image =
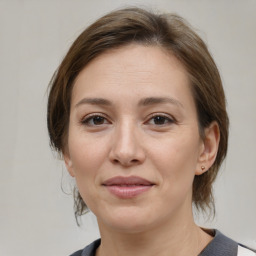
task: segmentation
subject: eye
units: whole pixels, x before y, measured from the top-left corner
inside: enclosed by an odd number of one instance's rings
[[[175,122],[171,117],[164,115],[156,114],[150,118],[148,122],[149,124],[154,125],[161,126],[171,124]]]
[[[105,124],[109,124],[109,121],[104,117],[100,115],[92,114],[94,115],[90,115],[84,118],[81,122],[83,124],[89,126],[100,126]]]

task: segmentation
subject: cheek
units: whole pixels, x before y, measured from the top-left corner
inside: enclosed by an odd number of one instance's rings
[[[83,190],[86,190],[93,187],[97,182],[96,178],[100,170],[102,165],[106,158],[107,154],[106,142],[98,139],[92,138],[88,136],[84,136],[83,134],[75,134],[70,133],[69,140],[69,152],[70,158],[72,162],[73,172],[79,189],[81,194],[83,194]]]
[[[98,147],[97,143],[88,143],[91,142],[87,140],[85,141],[81,140],[75,142],[74,139],[69,148],[70,152],[70,156],[72,161],[73,170],[77,186],[81,196],[86,204],[92,210],[93,210],[98,197],[97,188],[99,184],[97,178],[102,165],[104,160],[106,156],[105,151],[103,147]]]
[[[154,147],[151,153],[154,164],[157,168],[160,174],[163,183],[166,190],[171,188],[175,190],[186,189],[190,189],[194,179],[195,171],[197,165],[198,155],[198,144],[194,136],[187,136],[178,136],[175,138],[171,138],[164,143],[160,143]]]
[[[86,172],[92,169],[96,165],[100,163],[101,159],[105,154],[107,142],[105,138],[90,135],[84,131],[82,127],[80,128],[74,128],[74,123],[70,130],[69,135],[68,144],[70,157],[73,164],[74,170],[77,174],[82,173],[86,174]]]

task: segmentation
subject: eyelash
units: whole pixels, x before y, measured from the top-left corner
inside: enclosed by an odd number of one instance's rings
[[[88,126],[99,126],[107,123],[105,123],[106,120],[108,124],[109,123],[110,123],[107,118],[103,115],[99,113],[95,114],[91,114],[87,116],[81,120],[81,124]],[[103,124],[90,124],[90,121],[93,121],[94,118],[101,118],[101,119],[103,122]]]
[[[81,120],[81,124],[91,127],[105,125],[105,124],[109,124],[111,123],[105,115],[99,113],[95,114],[97,113],[93,114],[91,114],[87,116]],[[166,125],[175,123],[176,121],[175,119],[167,115],[162,114],[158,113],[154,113],[153,115],[152,113],[144,124],[154,125],[159,126],[166,126]],[[162,124],[150,124],[150,121],[154,119],[154,118],[158,118],[160,117],[161,119],[157,121],[164,121],[164,123]],[[95,118],[99,118],[101,119],[97,121],[101,121],[104,123],[96,124],[91,124],[90,122],[94,120]]]
[[[157,113],[153,113],[155,114],[151,114],[147,122],[145,123],[148,123],[155,118],[158,118],[159,117],[164,119],[164,122],[168,121],[166,122],[168,123],[160,124],[151,124],[154,125],[159,126],[163,126],[177,122],[176,121],[176,120],[168,115]]]

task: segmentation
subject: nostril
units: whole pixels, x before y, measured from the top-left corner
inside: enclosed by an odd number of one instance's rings
[[[115,164],[120,164],[126,166],[130,166],[135,164],[139,164],[137,163],[141,162],[137,159],[127,160],[128,161],[124,160],[114,159],[111,161]]]

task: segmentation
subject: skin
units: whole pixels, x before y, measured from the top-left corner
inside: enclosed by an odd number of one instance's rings
[[[197,255],[213,238],[194,223],[192,211],[192,183],[195,175],[200,175],[212,165],[215,159],[218,147],[219,137],[218,127],[216,123],[212,123],[205,131],[205,140],[200,139],[195,103],[192,95],[186,70],[176,58],[159,47],[132,44],[102,54],[87,65],[80,73],[75,82],[72,94],[67,150],[64,154],[65,163],[69,172],[76,180],[81,196],[97,218],[102,240],[101,245],[97,251],[97,255],[170,255]],[[105,180],[117,176],[132,176],[133,174],[148,180],[154,184],[148,191],[130,199],[121,199],[112,194],[102,184]],[[205,166],[204,171],[200,166]]]

